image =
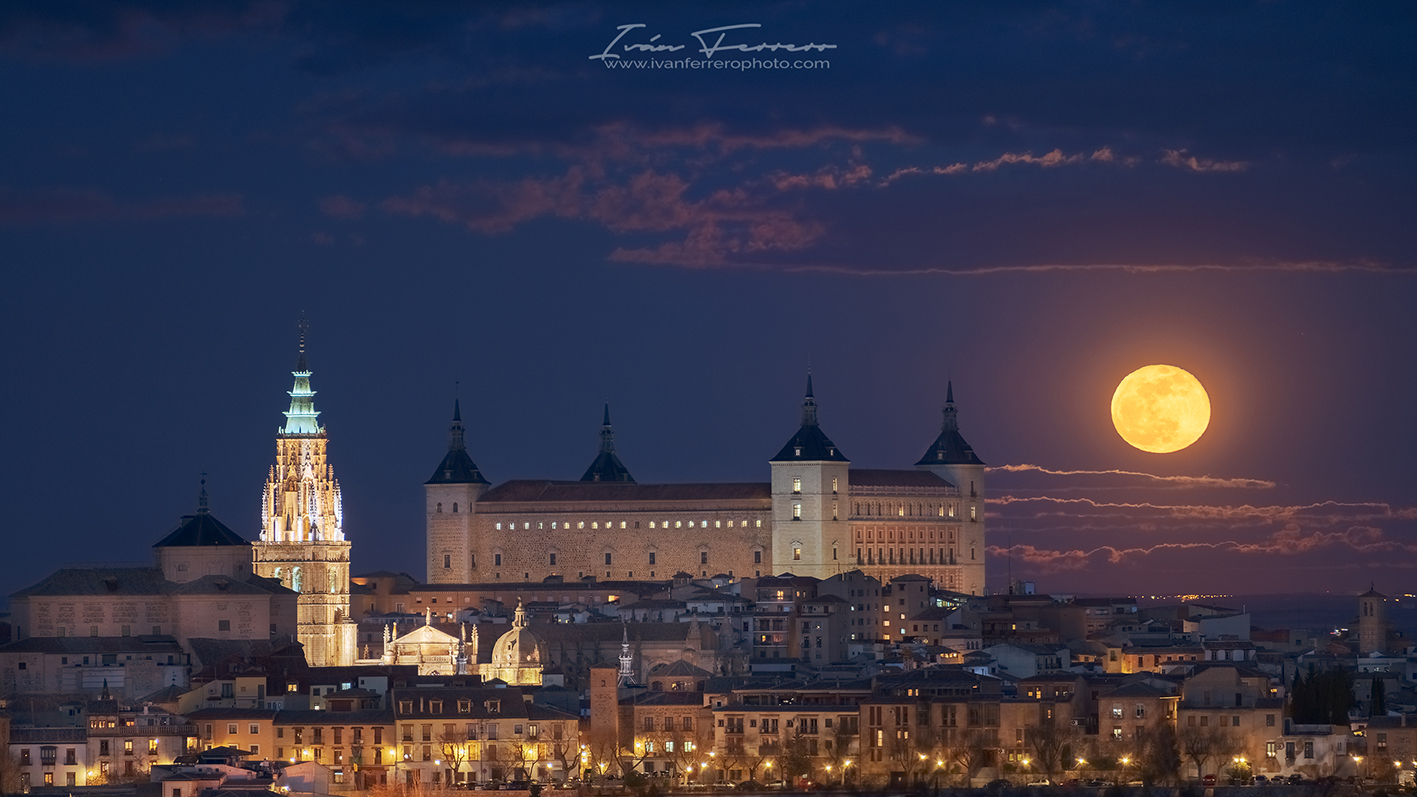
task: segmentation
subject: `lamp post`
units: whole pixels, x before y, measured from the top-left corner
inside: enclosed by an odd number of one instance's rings
[[[1357,785],[1361,786],[1363,779],[1363,773],[1361,765],[1364,757],[1360,755],[1351,756],[1355,766],[1355,775],[1357,779]]]
[[[1131,762],[1130,756],[1122,756],[1119,760],[1121,767],[1119,771],[1118,786],[1125,782],[1126,782],[1125,773],[1126,768]]]
[[[765,779],[767,782],[771,782],[771,771],[773,764],[772,760],[767,760],[764,765],[766,770]]]

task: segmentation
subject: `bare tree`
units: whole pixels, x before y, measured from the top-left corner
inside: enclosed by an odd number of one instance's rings
[[[959,765],[966,787],[969,780],[973,778],[984,765],[990,750],[989,741],[984,732],[977,730],[969,730],[963,736],[951,749],[954,761]]]
[[[465,726],[460,728],[448,728],[437,737],[441,757],[453,774],[450,778],[450,782],[456,782],[463,765],[469,760],[468,753],[468,737]]]
[[[1177,732],[1172,722],[1163,717],[1157,717],[1146,729],[1137,754],[1138,769],[1143,781],[1147,783],[1173,783],[1180,779],[1181,760]]]
[[[1061,774],[1066,768],[1066,759],[1072,755],[1072,747],[1080,740],[1081,735],[1075,726],[1055,723],[1047,723],[1042,725],[1025,729],[1025,740],[1032,752],[1035,764],[1051,782],[1057,783]]]
[[[1201,778],[1206,763],[1213,759],[1220,758],[1227,754],[1231,748],[1231,741],[1228,735],[1216,728],[1187,726],[1179,731],[1177,735],[1180,750],[1183,756],[1195,765],[1197,779]]]
[[[21,773],[19,757],[4,749],[0,754],[0,794],[6,795],[19,794],[24,791],[21,781]],[[96,779],[90,779],[89,783],[95,783]]]

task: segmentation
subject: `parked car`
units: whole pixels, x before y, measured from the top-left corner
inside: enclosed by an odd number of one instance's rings
[[[1212,774],[1206,775],[1202,778],[1202,785],[1207,788],[1216,786],[1216,776]]]
[[[1267,776],[1261,774],[1255,776],[1253,780],[1254,785],[1260,786],[1264,786],[1269,785],[1270,782]]]
[[[1287,782],[1291,785],[1300,785],[1305,782],[1303,776],[1297,773],[1288,776]]]
[[[997,779],[988,783],[985,788],[987,789],[1004,788],[1012,788],[1012,783],[1006,779]]]
[[[1052,786],[1051,781],[1047,778],[1041,778],[1028,782],[1027,785],[1033,787],[1039,787]]]

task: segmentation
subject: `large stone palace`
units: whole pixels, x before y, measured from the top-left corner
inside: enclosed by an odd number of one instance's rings
[[[856,568],[882,580],[908,573],[922,574],[949,590],[983,595],[985,573],[984,464],[960,434],[951,384],[947,391],[941,431],[912,470],[856,469],[822,429],[809,375],[800,426],[769,464],[770,482],[638,484],[617,455],[608,407],[605,412],[599,451],[579,481],[514,480],[493,486],[468,454],[459,403],[455,401],[448,451],[426,485],[427,582],[444,584],[542,580],[548,577],[665,580],[682,571],[696,578],[719,574],[748,578],[783,573],[824,578]]]

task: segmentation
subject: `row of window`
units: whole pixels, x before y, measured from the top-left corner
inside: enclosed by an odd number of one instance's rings
[[[956,528],[942,529],[938,530],[933,528],[921,529],[907,528],[898,530],[894,528],[877,529],[874,525],[861,528],[857,528],[855,534],[856,543],[881,541],[891,543],[896,542],[898,532],[900,542],[916,542],[917,530],[919,537],[919,542],[947,542],[953,544],[956,540]]]
[[[708,520],[672,521],[672,528],[711,528]],[[616,521],[589,521],[589,528],[593,530],[616,528]],[[505,530],[518,530],[518,522],[521,522],[521,530],[531,530],[532,521],[507,521]],[[647,526],[651,529],[660,528],[667,529],[671,528],[671,520],[658,521],[649,521]],[[549,529],[572,529],[572,523],[568,521],[550,521]],[[762,528],[762,520],[750,521],[745,519],[736,522],[738,528],[749,528],[751,522],[753,527]],[[618,521],[618,529],[637,528],[641,527],[641,521],[623,521]],[[576,521],[574,528],[582,530],[587,528],[587,521]],[[714,519],[712,528],[724,528],[725,521]],[[536,521],[536,528],[541,531],[547,528],[546,521]],[[735,528],[735,520],[727,520],[726,528]],[[495,530],[503,530],[504,522],[495,522]]]
[[[548,565],[553,567],[558,566],[558,552],[552,551],[547,554],[548,560]],[[614,562],[614,552],[605,552],[603,556],[605,566],[612,566]],[[700,565],[709,565],[709,550],[700,550]],[[648,565],[652,566],[657,565],[657,552],[651,550],[648,554]],[[502,567],[502,553],[493,553],[493,567]],[[762,550],[753,550],[754,564],[762,564]],[[451,555],[444,554],[444,569],[451,567]],[[800,559],[800,548],[796,549],[799,555],[795,558]],[[475,557],[473,563],[475,567]]]
[[[902,564],[931,565],[956,565],[955,551],[950,547],[947,557],[945,548],[865,548],[863,558],[863,548],[856,548],[856,564]],[[970,547],[969,560],[974,561],[976,557],[976,548]]]

